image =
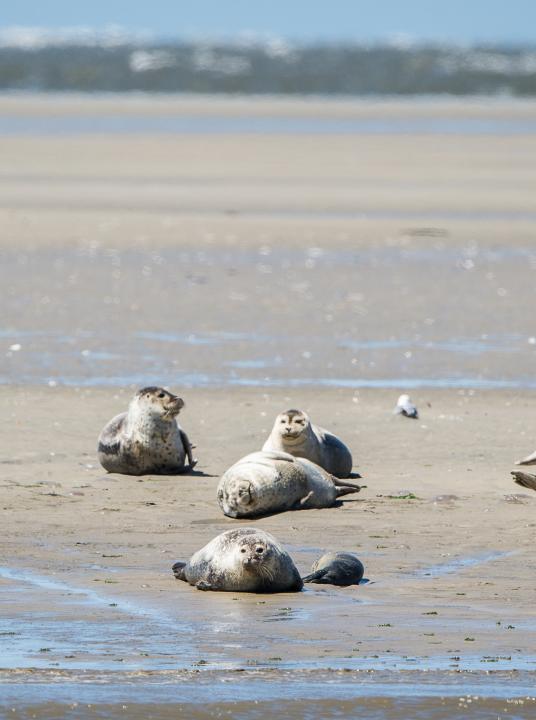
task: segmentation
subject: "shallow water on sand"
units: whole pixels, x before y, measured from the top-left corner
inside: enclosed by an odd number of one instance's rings
[[[230,250],[192,251],[162,250],[156,255],[142,251],[90,248],[23,254],[4,250],[0,276],[10,291],[6,299],[8,324],[0,328],[0,383],[81,385],[79,386],[164,384],[195,387],[232,386],[266,386],[384,387],[535,388],[533,365],[536,349],[536,336],[528,315],[519,311],[512,325],[510,296],[515,278],[525,277],[528,291],[536,263],[535,251],[529,247],[457,250],[440,244],[434,248],[406,249],[381,248],[354,252],[310,248],[302,251],[263,247],[258,251]],[[197,320],[176,314],[175,307],[186,300],[201,313],[214,296],[237,310],[219,320],[217,309],[210,328],[200,329]],[[27,273],[34,275],[34,294],[43,301],[40,327],[20,302]],[[438,284],[454,288],[464,305],[464,313],[446,313]],[[482,320],[482,307],[474,302],[476,286],[487,295],[494,310]],[[288,316],[280,322],[279,294],[287,291],[291,281]],[[407,311],[401,316],[389,309],[398,292],[404,294]],[[102,296],[92,291],[108,277],[107,310],[102,309]],[[261,319],[247,311],[253,297],[265,306]],[[39,274],[43,263],[53,269],[54,283]],[[340,297],[332,292],[334,284],[356,289]],[[143,307],[136,302],[136,281],[143,292]],[[318,321],[304,324],[303,320],[313,308]],[[231,276],[230,285],[222,277],[222,269]],[[382,282],[397,283],[390,290]],[[160,287],[167,287],[164,303]],[[105,311],[108,322],[99,321]]]
[[[150,605],[109,590],[74,586],[66,581],[25,570],[2,567],[3,601],[9,606],[23,592],[26,612],[0,623],[0,710],[14,717],[59,717],[177,717],[177,713],[194,718],[232,716],[252,720],[277,713],[287,717],[334,718],[358,715],[385,720],[402,717],[463,718],[470,708],[472,718],[496,717],[529,718],[535,709],[536,657],[482,657],[466,655],[462,659],[445,656],[416,657],[387,654],[358,657],[311,658],[311,640],[300,639],[310,626],[323,622],[324,602],[315,603],[315,589],[296,595],[274,597],[259,601],[258,596],[245,597],[247,607],[240,608],[242,596],[222,595],[217,617],[203,616],[203,609],[159,607],[154,598]],[[366,610],[369,599],[322,589],[334,614],[352,606]],[[444,563],[444,572],[492,560],[488,555]],[[41,610],[32,612],[32,593]],[[300,642],[309,647],[304,657],[299,649]],[[248,635],[242,633],[246,614],[248,619]],[[214,605],[207,600],[205,610],[214,613]],[[192,591],[204,604],[206,595]],[[48,609],[42,611],[44,592]]]

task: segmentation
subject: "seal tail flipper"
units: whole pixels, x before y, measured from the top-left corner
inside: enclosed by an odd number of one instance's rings
[[[341,487],[348,488],[352,488],[356,491],[358,491],[365,487],[364,485],[362,486],[352,483],[345,479],[338,478],[334,476],[331,476],[332,481],[337,488]]]
[[[536,451],[534,452],[528,456],[520,460],[515,463],[517,465],[531,465],[536,464]]]
[[[351,494],[359,492],[363,486],[359,487],[353,486],[348,487],[346,486],[340,486],[336,488],[337,493],[337,497],[340,497],[349,494]]]
[[[332,476],[332,480],[335,486],[336,492],[338,497],[348,494],[356,493],[360,491],[361,489],[367,487],[364,485],[359,485],[351,483],[346,480],[337,478]]]
[[[526,473],[522,471],[512,471],[511,473],[514,477],[515,482],[520,485],[524,487],[532,489],[536,491],[536,475],[531,473]]]
[[[172,566],[172,571],[176,579],[187,581],[184,573],[184,569],[187,563],[179,561]]]

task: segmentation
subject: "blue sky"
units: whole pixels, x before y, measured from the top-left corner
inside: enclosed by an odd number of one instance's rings
[[[351,39],[363,41],[391,38],[400,34],[419,40],[442,40],[459,42],[488,41],[512,43],[536,42],[536,0],[188,0],[152,0],[143,3],[138,0],[91,0],[83,3],[72,0],[3,0],[0,16],[0,27],[19,25],[43,26],[52,28],[81,25],[101,28],[109,24],[117,24],[132,31],[149,30],[157,36],[176,37],[203,35],[232,36],[249,31],[299,40],[322,39],[326,40]]]

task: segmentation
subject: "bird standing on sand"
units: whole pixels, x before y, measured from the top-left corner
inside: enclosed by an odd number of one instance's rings
[[[418,419],[418,411],[415,405],[411,401],[409,395],[403,393],[398,399],[397,404],[394,410],[394,414],[400,414],[404,416],[409,418]]]

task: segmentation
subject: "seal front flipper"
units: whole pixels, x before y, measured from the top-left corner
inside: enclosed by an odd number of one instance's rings
[[[173,575],[174,573],[175,578],[180,580],[187,581],[184,572],[184,570],[187,564],[186,562],[177,561],[172,567]]]
[[[329,584],[329,580],[324,579],[328,572],[328,568],[323,568],[312,573],[302,578],[303,583],[325,583]]]
[[[314,496],[314,492],[310,491],[307,495],[302,498],[297,502],[296,507],[300,508],[307,504],[308,501]]]
[[[197,465],[197,459],[193,458],[192,450],[194,446],[192,446],[186,433],[181,427],[179,430],[182,442],[188,458],[189,468],[192,469]]]
[[[516,483],[522,486],[536,491],[536,475],[531,473],[527,473],[522,471],[512,471],[511,473],[514,477]]]
[[[204,580],[201,580],[194,584],[196,589],[204,591],[216,590],[219,589],[212,585],[208,582]]]

